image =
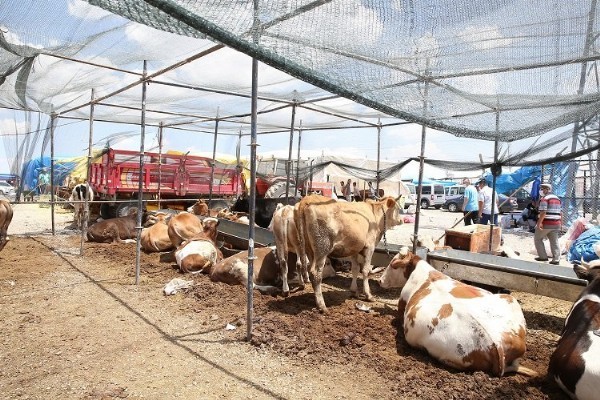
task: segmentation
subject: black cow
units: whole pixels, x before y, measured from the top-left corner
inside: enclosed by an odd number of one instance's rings
[[[284,197],[280,198],[256,198],[255,207],[255,222],[259,227],[268,228],[278,203],[293,205],[297,203],[300,199],[296,197]],[[249,197],[239,197],[232,207],[230,211],[249,213]]]

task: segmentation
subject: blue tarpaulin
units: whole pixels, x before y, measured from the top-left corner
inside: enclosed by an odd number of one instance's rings
[[[570,246],[567,259],[571,262],[579,264],[582,259],[587,262],[600,258],[596,252],[595,246],[600,242],[600,228],[596,227],[596,228],[589,229],[583,232]]]
[[[49,173],[50,169],[50,157],[42,157],[40,158],[33,159],[26,163],[23,169],[23,188],[26,190],[30,190],[36,188],[38,184],[38,176],[42,169],[46,169]],[[54,179],[53,181],[55,186],[61,186],[67,177],[78,163],[70,161],[66,162],[60,161],[55,161],[54,166]]]

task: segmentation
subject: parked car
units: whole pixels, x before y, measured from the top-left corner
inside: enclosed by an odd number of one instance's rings
[[[439,184],[423,184],[421,194],[421,208],[425,209],[433,205],[437,210],[444,204],[445,198],[445,190],[443,185]]]
[[[7,197],[12,197],[16,195],[14,187],[12,185],[5,181],[0,181],[0,194],[2,194]]]
[[[519,189],[512,197],[516,198],[517,204],[517,208],[518,210],[522,210],[526,208],[528,204],[532,203],[532,198],[529,192],[524,189]],[[503,193],[503,194],[508,196],[512,194],[512,192],[510,193],[505,193],[507,192]]]
[[[416,205],[417,196],[416,193],[416,187],[414,184],[410,183],[405,183],[405,184],[409,191],[410,195],[406,198],[405,205],[404,207],[407,208],[411,206],[412,205]]]
[[[498,194],[498,201],[501,205],[500,209],[500,213],[509,213],[512,211],[517,210],[517,200],[513,197],[509,197],[503,194]],[[452,198],[448,200],[443,204],[442,208],[446,209],[451,212],[462,212],[462,207],[464,199],[464,195],[458,197]],[[508,201],[504,200],[508,199]]]

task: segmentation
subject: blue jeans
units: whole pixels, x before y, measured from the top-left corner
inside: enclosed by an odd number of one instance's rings
[[[488,225],[489,221],[490,223],[491,215],[489,214],[484,214],[486,213],[482,214],[479,224]],[[498,214],[494,214],[493,223],[494,225],[498,225]]]

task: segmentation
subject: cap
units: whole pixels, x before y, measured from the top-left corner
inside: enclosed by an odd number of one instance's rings
[[[550,184],[546,183],[542,183],[541,185],[540,183],[540,189],[547,188],[548,190],[552,190],[552,186]]]

